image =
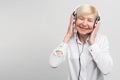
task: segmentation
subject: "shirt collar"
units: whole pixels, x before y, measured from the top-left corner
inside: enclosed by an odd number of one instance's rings
[[[77,43],[82,45],[82,43],[79,39],[78,34],[76,36],[76,41]],[[90,37],[88,36],[85,42],[86,43],[88,43]]]

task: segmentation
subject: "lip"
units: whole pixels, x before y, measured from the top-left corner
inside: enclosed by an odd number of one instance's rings
[[[84,31],[88,29],[80,27],[79,26],[80,30]]]

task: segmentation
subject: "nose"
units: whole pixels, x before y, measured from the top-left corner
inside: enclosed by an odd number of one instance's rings
[[[87,20],[84,20],[83,23],[84,26],[88,25],[87,24]]]

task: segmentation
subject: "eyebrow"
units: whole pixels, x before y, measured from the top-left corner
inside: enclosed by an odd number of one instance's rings
[[[94,18],[92,17],[88,17],[88,19],[90,19],[94,20]],[[79,16],[81,17],[77,17],[80,18],[86,18],[83,16]]]

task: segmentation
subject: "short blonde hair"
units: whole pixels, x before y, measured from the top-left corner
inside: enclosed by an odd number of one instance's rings
[[[81,5],[75,9],[77,16],[77,18],[82,15],[87,14],[92,14],[96,17],[95,18],[99,17],[99,15],[97,9],[92,5],[86,4],[82,4],[84,5]]]

